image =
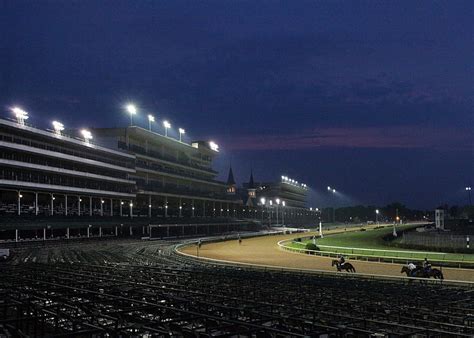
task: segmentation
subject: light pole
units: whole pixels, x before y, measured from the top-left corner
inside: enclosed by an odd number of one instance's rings
[[[182,135],[185,134],[185,129],[181,128],[179,128],[179,142],[182,142]]]
[[[64,129],[64,125],[61,123],[57,121],[53,121],[52,123],[53,127],[54,130],[57,135],[61,135],[61,133]]]
[[[171,124],[166,120],[164,122],[163,120],[163,125],[165,129],[165,135],[167,138],[168,134],[168,129],[171,128]]]
[[[272,217],[272,208],[273,202],[271,199],[269,202],[269,224],[271,227]]]
[[[82,136],[83,134],[84,140],[87,143],[91,142],[90,141],[93,137],[90,131],[84,129],[82,130],[81,131]]]
[[[284,227],[284,215],[285,211],[284,209],[286,206],[286,202],[284,201],[282,201],[282,224]]]
[[[25,125],[25,119],[26,121],[29,117],[28,114],[29,113],[18,107],[14,107],[11,109],[17,119],[18,124],[23,125]]]
[[[136,107],[132,104],[128,104],[126,107],[127,110],[130,115],[130,126],[134,125],[133,124],[133,114],[134,116],[137,112],[137,111]]]
[[[264,209],[265,203],[266,201],[264,197],[262,197],[261,199],[260,197],[260,202],[262,207],[262,211],[261,215],[262,223],[263,224]]]
[[[277,227],[279,223],[278,220],[278,208],[280,203],[280,199],[278,197],[276,200],[276,223]]]
[[[334,188],[330,188],[332,187],[328,186],[327,189],[330,193],[334,194],[336,193],[336,189]],[[333,217],[332,219],[334,224],[335,222],[335,206],[333,206]]]
[[[471,186],[467,186],[465,189],[468,193],[469,206],[471,206],[472,205],[471,194],[472,187]]]
[[[375,210],[376,216],[376,224],[379,225],[378,218],[379,213],[379,209],[377,209]]]
[[[396,210],[396,217],[395,221],[393,225],[393,236],[396,237],[397,237],[396,224],[396,223],[400,221],[400,218],[398,214],[398,207]]]
[[[153,130],[151,129],[152,127],[152,122],[155,122],[155,119],[153,115],[149,114],[148,117],[149,127],[149,131]]]

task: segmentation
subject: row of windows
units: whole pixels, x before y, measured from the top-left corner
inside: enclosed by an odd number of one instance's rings
[[[71,144],[66,147],[61,146],[43,142],[39,140],[35,140],[36,136],[28,136],[28,138],[21,137],[16,135],[7,134],[6,132],[0,132],[0,141],[8,142],[32,147],[45,150],[57,152],[64,154],[80,157],[107,163],[123,167],[130,168],[134,168],[134,163],[133,159],[127,160],[118,160],[114,159],[112,154],[108,155],[99,155],[94,154],[93,150],[85,147],[80,150],[73,149],[74,145]]]
[[[3,159],[16,161],[57,168],[72,170],[87,173],[93,173],[99,175],[124,179],[126,179],[128,174],[122,172],[111,170],[104,169],[99,167],[85,165],[81,163],[77,163],[57,158],[53,158],[45,157],[38,155],[2,149],[0,152],[0,158]]]
[[[56,174],[31,171],[20,170],[15,168],[0,168],[0,179],[18,181],[54,185],[73,187],[88,189],[111,191],[126,193],[130,193],[134,190],[134,185],[96,180],[90,180],[82,178],[65,176]]]

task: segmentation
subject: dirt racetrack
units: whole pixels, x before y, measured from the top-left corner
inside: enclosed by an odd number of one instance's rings
[[[236,240],[204,244],[199,251],[200,257],[243,263],[303,269],[325,270],[335,272],[335,268],[330,266],[333,258],[314,256],[290,252],[280,249],[277,244],[281,240],[296,238],[298,235],[292,234],[290,235],[281,235],[265,236],[246,239],[243,239],[241,244]],[[351,261],[358,273],[363,273],[379,275],[403,276],[400,272],[401,268],[400,264],[355,261]],[[468,269],[442,268],[444,278],[448,280],[469,281],[474,282],[474,270]],[[182,249],[181,251],[188,254],[196,256],[197,252],[197,248],[193,245]]]

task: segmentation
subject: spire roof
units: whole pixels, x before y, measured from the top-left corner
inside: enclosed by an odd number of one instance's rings
[[[248,188],[250,189],[254,189],[255,187],[253,175],[253,170],[251,170],[250,179],[249,178]]]
[[[229,172],[227,181],[227,185],[234,185],[236,184],[233,173],[232,168],[230,165]]]

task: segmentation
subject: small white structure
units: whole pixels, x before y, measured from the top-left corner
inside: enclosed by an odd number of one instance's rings
[[[436,209],[435,212],[435,221],[436,229],[444,230],[444,227],[445,213],[444,209]]]

